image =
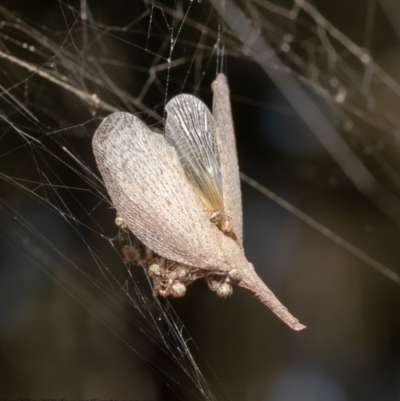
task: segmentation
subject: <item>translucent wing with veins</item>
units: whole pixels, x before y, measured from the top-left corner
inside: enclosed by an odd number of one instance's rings
[[[184,94],[174,97],[166,106],[167,116],[165,130],[166,138],[176,150],[180,161],[188,181],[192,184],[207,210],[211,213],[215,211],[224,212],[222,181],[219,156],[214,129],[213,117],[206,105],[197,98],[191,95]]]

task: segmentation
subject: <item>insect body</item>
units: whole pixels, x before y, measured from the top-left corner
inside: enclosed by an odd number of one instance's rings
[[[247,261],[242,248],[242,210],[239,174],[228,87],[225,76],[220,73],[214,83],[213,113],[196,97],[184,94],[174,97],[166,106],[167,116],[164,136],[153,132],[138,118],[128,113],[117,112],[104,119],[93,138],[93,145],[96,161],[114,205],[118,212],[118,224],[129,229],[148,248],[157,254],[149,269],[149,274],[153,281],[155,294],[181,296],[185,294],[186,286],[198,278],[205,278],[212,290],[222,297],[230,296],[233,283],[246,289],[258,298],[294,330],[306,328],[289,313],[257,275],[251,263]]]

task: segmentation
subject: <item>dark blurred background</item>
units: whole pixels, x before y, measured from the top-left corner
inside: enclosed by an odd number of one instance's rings
[[[161,315],[154,322],[141,310],[147,305],[131,284],[118,288],[129,277],[119,252],[127,239],[121,236],[114,224],[115,213],[101,196],[105,192],[87,171],[98,174],[91,149],[91,137],[102,118],[111,112],[28,70],[27,66],[1,56],[1,98],[0,175],[1,206],[0,213],[0,397],[29,398],[185,400],[206,399],[185,374],[189,368],[170,359],[173,352],[164,352],[150,333],[160,333],[167,343],[174,344],[170,328]],[[138,113],[148,124],[160,129],[164,101],[181,92],[196,94],[211,107],[211,84],[218,68],[226,73],[231,90],[233,115],[241,170],[394,271],[399,272],[399,226],[374,203],[359,192],[253,59],[241,53],[242,47],[208,2],[164,1],[149,3],[141,1],[36,2],[1,1],[0,51],[39,68],[45,73],[117,108]],[[188,344],[202,373],[218,399],[290,401],[400,400],[400,287],[243,182],[244,245],[248,259],[275,294],[308,328],[303,333],[292,332],[252,296],[237,288],[230,300],[220,300],[201,282],[193,283],[184,299],[170,301],[187,330]],[[379,66],[397,80],[400,43],[379,2],[360,0],[325,2],[314,1],[315,8],[342,33],[367,51]],[[305,84],[307,92],[382,185],[398,197],[400,190],[387,172],[398,168],[398,142],[368,120],[368,105],[359,102],[353,130],[343,130],[345,107],[337,114],[329,101]],[[313,47],[320,59],[306,58],[321,75],[320,85],[340,76],[344,63],[361,82],[363,73],[351,60],[346,47],[337,48],[337,69],[330,70],[324,62],[315,22],[300,13],[290,27],[295,45]],[[252,14],[244,4],[242,10],[263,27],[266,41],[275,49],[290,25],[276,10],[270,14]],[[355,98],[367,87],[372,92],[367,96],[396,115],[395,83],[375,88],[372,81],[363,87],[349,86],[349,96]],[[150,300],[150,290],[141,269],[132,272],[140,291]],[[293,5],[290,1],[264,2],[289,11]],[[178,37],[168,69],[170,37]],[[294,74],[303,74],[291,61],[281,58]],[[225,56],[215,50],[219,32]],[[379,156],[370,162],[369,155],[380,150]],[[64,151],[63,147],[75,155],[79,162]],[[393,168],[384,170],[385,162]]]

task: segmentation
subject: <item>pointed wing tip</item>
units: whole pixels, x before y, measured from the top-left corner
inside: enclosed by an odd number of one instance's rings
[[[302,324],[298,321],[298,322],[294,324],[291,328],[296,331],[302,331],[306,329],[308,327]]]
[[[276,297],[273,293],[266,285],[257,274],[251,264],[251,268],[247,268],[244,272],[243,278],[239,285],[251,293],[265,305],[278,317],[292,329],[296,331],[301,331],[307,327],[298,321]]]

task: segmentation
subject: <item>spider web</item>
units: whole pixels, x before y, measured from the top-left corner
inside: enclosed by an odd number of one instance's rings
[[[122,8],[105,2],[82,2],[50,2],[41,6],[26,4],[23,9],[12,4],[0,6],[0,57],[2,61],[0,111],[2,119],[0,170],[3,192],[1,199],[2,239],[7,246],[7,255],[14,255],[18,262],[36,266],[73,297],[126,344],[144,365],[137,370],[149,370],[156,379],[147,379],[143,395],[156,397],[156,382],[175,399],[227,399],[228,395],[168,301],[155,301],[145,274],[124,263],[120,248],[134,239],[117,231],[113,224],[115,216],[103,185],[97,174],[91,150],[91,138],[102,117],[121,109],[134,113],[156,129],[162,129],[165,103],[174,95],[184,92],[211,99],[210,84],[218,71],[229,71],[231,63],[257,64],[281,90],[288,104],[303,117],[306,124],[356,187],[396,224],[400,223],[398,143],[400,128],[398,113],[392,106],[399,100],[400,88],[395,78],[374,60],[371,32],[376,11],[370,3],[366,11],[366,29],[362,38],[350,39],[324,17],[312,3],[303,0],[289,1],[149,1],[126,2]],[[232,94],[233,101],[269,108],[268,104]],[[382,0],[379,6],[391,16],[390,3]],[[122,324],[134,328],[134,336],[120,328]],[[399,277],[389,270],[387,275],[397,282]],[[276,112],[286,113],[289,107],[283,107]]]

